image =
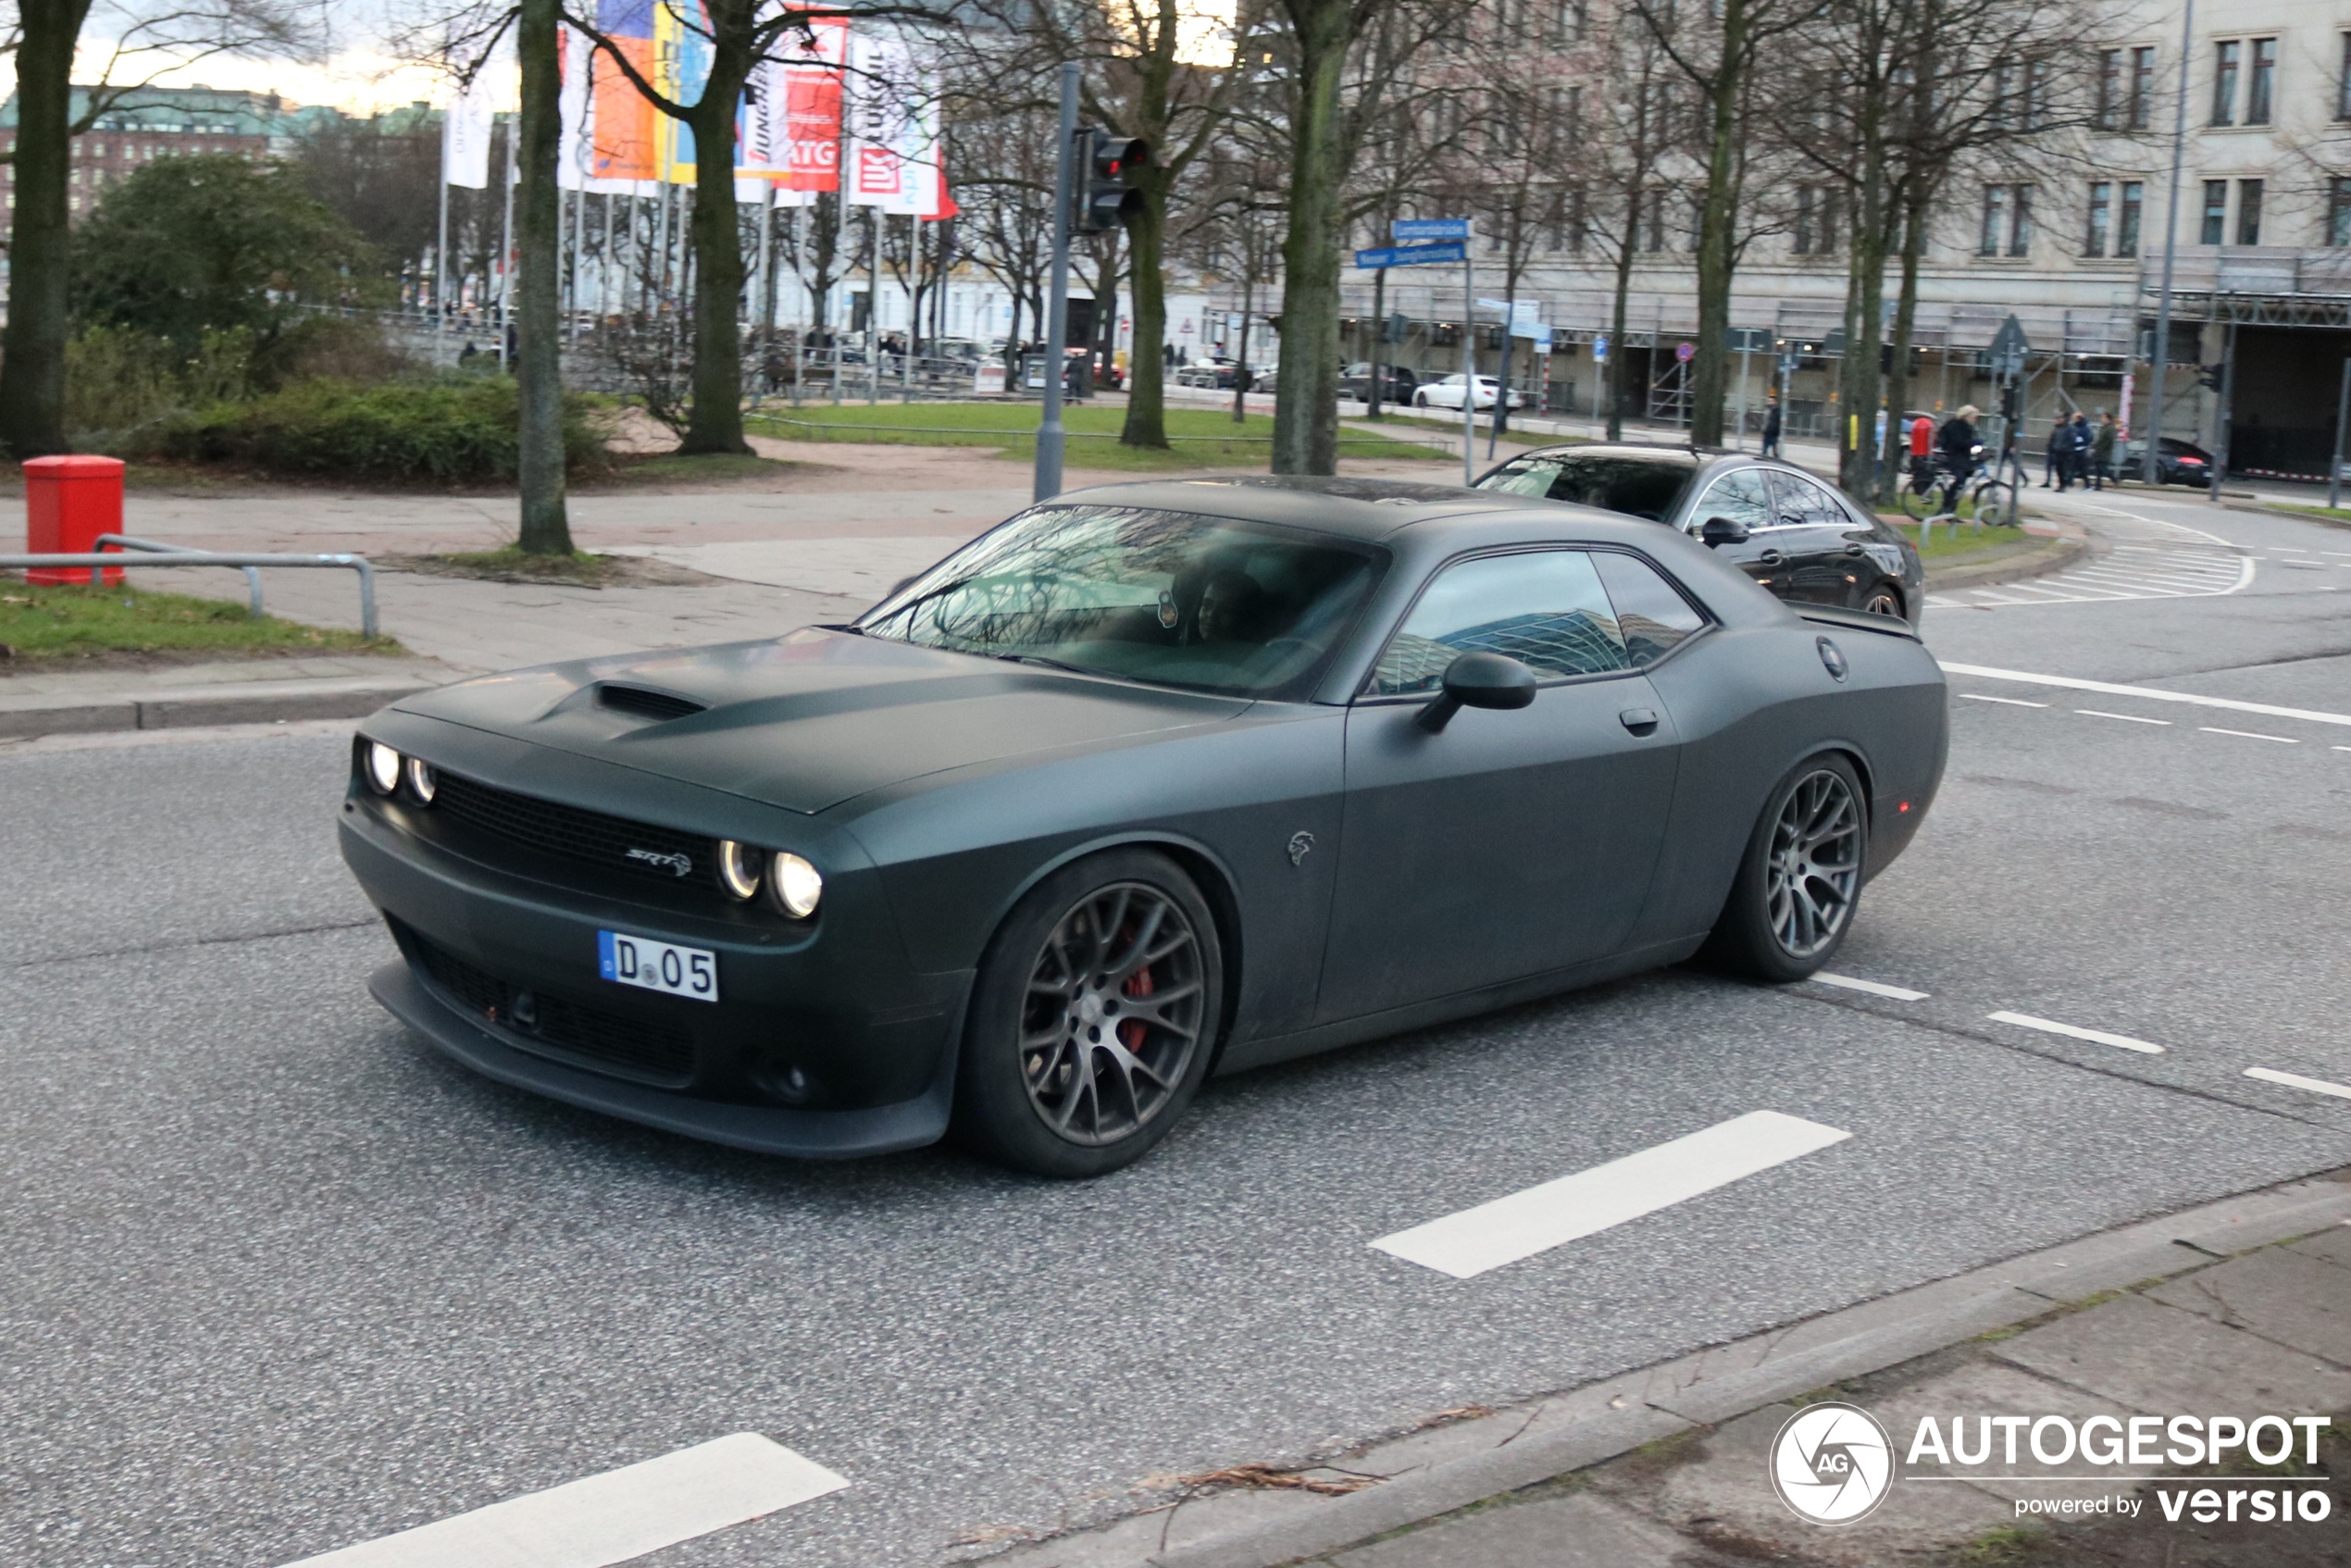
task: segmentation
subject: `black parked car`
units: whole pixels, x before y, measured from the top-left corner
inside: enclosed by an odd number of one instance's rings
[[[1409,404],[1414,389],[1420,384],[1420,379],[1412,369],[1385,364],[1381,368],[1382,400],[1384,404]],[[1346,367],[1339,380],[1339,396],[1368,404],[1372,378],[1370,362],[1359,362]]]
[[[1828,482],[1780,460],[1661,446],[1586,444],[1540,448],[1502,464],[1477,479],[1477,486],[1577,503],[1665,524],[1708,544],[1783,599],[1842,606],[1918,621],[1923,603],[1923,568],[1915,546],[1896,529]]]
[[[2174,437],[2162,437],[2158,451],[2158,484],[2166,485],[2180,484],[2202,488],[2210,484],[2212,472],[2212,454],[2192,442]],[[2137,479],[2143,476],[2146,452],[2145,439],[2129,441],[2116,462],[2119,477]]]
[[[845,1156],[928,1144],[951,1128],[1009,1164],[1054,1176],[1095,1176],[1139,1157],[1178,1119],[1201,1080],[1684,960],[1698,952],[1766,983],[1813,975],[1849,932],[1862,885],[1905,849],[1934,797],[1948,749],[1945,676],[1909,626],[1836,607],[1781,604],[1695,540],[1601,511],[1449,486],[1263,477],[1119,485],[1068,494],[1012,517],[852,622],[752,641],[551,665],[407,696],[364,722],[341,815],[342,853],[402,953],[370,980],[380,1002],[439,1049],[489,1077],[605,1114],[758,1151]]]

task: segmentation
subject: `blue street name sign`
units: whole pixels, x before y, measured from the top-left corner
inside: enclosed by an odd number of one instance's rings
[[[1466,259],[1466,246],[1460,243],[1420,244],[1356,251],[1354,264],[1360,269],[1376,269],[1393,267],[1461,262]]]
[[[1429,219],[1397,219],[1392,222],[1391,239],[1399,242],[1442,241],[1449,240],[1467,241],[1471,236],[1471,218],[1433,218]]]

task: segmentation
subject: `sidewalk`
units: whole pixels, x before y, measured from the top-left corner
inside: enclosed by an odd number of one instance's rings
[[[1760,1561],[1828,1568],[1883,1563],[2210,1565],[2216,1568],[2320,1568],[2351,1562],[2341,1468],[2351,1463],[2351,1170],[2254,1193],[2116,1230],[1511,1408],[1449,1411],[1403,1436],[1354,1451],[1145,1482],[1157,1505],[1107,1527],[1018,1548],[996,1560],[1014,1568],[1721,1568]],[[1885,1431],[1876,1468],[1854,1462],[1884,1500],[1863,1518],[1831,1529],[1807,1522],[1778,1499],[1772,1477],[1779,1435],[1792,1415],[1828,1400],[1860,1407]],[[2256,1464],[2235,1445],[2218,1463],[2121,1462],[2090,1456],[2096,1416],[2126,1435],[2134,1417],[2154,1444],[2180,1441],[2171,1417],[2279,1418],[2258,1439],[2274,1460],[2279,1429],[2293,1438],[2290,1462]],[[1948,1464],[1916,1448],[1926,1417],[1959,1452]],[[2256,1525],[2225,1495],[2269,1494],[2271,1522]],[[2275,1522],[2280,1489],[2324,1519]],[[1998,1421],[2022,1432],[2016,1463],[1998,1448]],[[1960,1462],[1984,1431],[1993,1433],[1987,1462]],[[2050,1417],[2085,1437],[2069,1456]],[[2323,1427],[2292,1427],[2295,1416],[2338,1418]]]

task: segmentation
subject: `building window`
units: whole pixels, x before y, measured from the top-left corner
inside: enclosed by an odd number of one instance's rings
[[[2127,130],[2146,130],[2149,127],[2157,51],[2154,46],[2137,46],[2131,50],[2131,68],[2125,120]],[[2346,43],[2351,44],[2351,35],[2346,35]]]
[[[2278,53],[2278,39],[2271,37],[2252,40],[2250,45],[2250,70],[2245,120],[2245,125],[2266,125],[2271,122]]]
[[[1997,185],[1985,187],[1979,238],[1978,255],[1990,257],[2005,254],[2012,258],[2028,255],[2031,238],[2031,186],[2022,185]]]
[[[2216,127],[2233,126],[2242,52],[2241,41],[2228,41],[2215,44],[2214,83],[2209,124]]]
[[[2242,246],[2259,245],[2264,181],[2258,178],[2237,180],[2238,214],[2236,243]]]
[[[2084,256],[2090,258],[2102,258],[2108,255],[2112,187],[2109,181],[2092,182],[2089,188],[2088,219],[2084,240]]]
[[[2208,180],[2204,182],[2203,211],[2199,243],[2217,247],[2224,243],[2228,183],[2225,180]]]
[[[2028,255],[2031,238],[2031,186],[2016,185],[2012,192],[2012,223],[2008,255],[2011,257],[2022,257]]]
[[[1978,255],[1984,256],[1995,256],[1999,253],[2001,238],[2007,222],[2007,187],[1995,185],[1985,187],[1979,240]]]
[[[1561,42],[1581,42],[1586,38],[1589,23],[1588,0],[1561,0],[1553,13],[1555,35]]]
[[[1797,193],[1795,248],[1797,255],[1829,255],[1837,251],[1838,194],[1835,188],[1799,185]]]
[[[2330,179],[2327,226],[2325,243],[2334,247],[2351,247],[2351,178],[2338,176]]]
[[[2351,31],[2341,34],[2341,65],[2337,83],[2337,99],[2334,114],[2336,119],[2351,119]]]
[[[1647,203],[1645,242],[1642,248],[1646,253],[1661,254],[1667,249],[1665,211],[1670,195],[1664,188],[1655,188],[1648,193]]]
[[[2123,51],[2118,49],[2101,50],[2095,121],[2099,130],[2114,130],[2121,93]]]
[[[2121,186],[2120,207],[2115,231],[2114,255],[2125,258],[2136,257],[2139,254],[2144,200],[2144,184],[2140,181],[2123,181]]]

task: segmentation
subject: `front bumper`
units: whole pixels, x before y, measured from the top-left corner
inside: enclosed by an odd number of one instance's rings
[[[344,859],[370,900],[389,919],[404,960],[370,982],[378,1001],[450,1055],[499,1080],[640,1123],[763,1152],[847,1157],[931,1143],[944,1133],[951,1103],[955,1050],[969,972],[919,976],[909,969],[875,877],[853,869],[827,884],[827,906],[810,934],[646,904],[627,893],[595,894],[485,864],[403,829],[394,808],[355,797],[345,804],[340,836]],[[608,928],[715,952],[722,1000],[706,1003],[616,986],[596,975],[596,931]]]
[[[369,991],[384,1008],[448,1055],[491,1078],[576,1106],[685,1136],[762,1153],[808,1157],[849,1158],[910,1149],[939,1141],[947,1128],[952,1101],[952,1075],[941,1073],[923,1097],[864,1110],[811,1111],[701,1100],[566,1066],[511,1045],[491,1026],[477,1022],[426,986],[404,961],[379,967],[369,978]]]

